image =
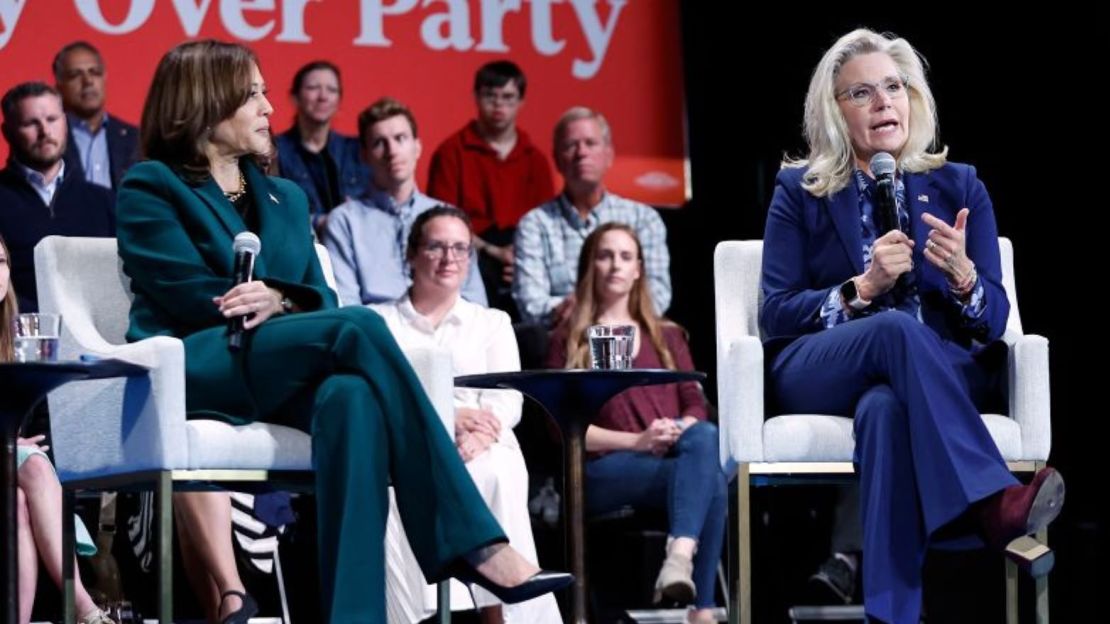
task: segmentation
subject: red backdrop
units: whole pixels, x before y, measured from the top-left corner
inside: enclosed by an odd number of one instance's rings
[[[136,123],[155,64],[166,50],[185,39],[209,37],[245,42],[258,53],[275,108],[274,131],[288,129],[294,113],[287,94],[293,73],[304,63],[321,57],[337,63],[343,72],[344,100],[335,124],[340,131],[353,134],[358,111],[377,98],[389,94],[409,104],[418,118],[425,154],[417,178],[426,182],[428,159],[439,142],[474,116],[472,81],[475,70],[485,62],[507,57],[520,65],[529,78],[527,97],[518,122],[548,152],[554,123],[569,106],[585,105],[603,112],[612,125],[618,160],[607,182],[612,191],[657,205],[679,205],[688,198],[678,0],[304,0],[0,0],[0,90],[34,78],[53,83],[50,65],[55,52],[70,40],[87,39],[101,50],[107,67],[109,112]]]

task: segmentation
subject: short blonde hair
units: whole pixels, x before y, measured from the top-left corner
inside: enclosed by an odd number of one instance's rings
[[[597,123],[602,133],[603,138],[606,144],[612,146],[612,139],[610,126],[604,115],[599,112],[584,106],[574,106],[562,114],[555,126],[553,136],[553,147],[555,152],[559,152],[561,139],[569,125],[573,122],[584,119],[592,119]]]
[[[946,162],[947,148],[931,151],[939,145],[935,101],[925,77],[925,64],[923,58],[905,39],[860,28],[842,36],[826,52],[814,70],[805,101],[804,132],[809,151],[805,159],[784,158],[783,167],[809,167],[802,187],[819,198],[834,193],[848,185],[854,166],[854,156],[846,121],[836,101],[836,80],[842,67],[855,56],[872,53],[884,53],[892,59],[906,84],[910,105],[909,136],[898,158],[900,168],[906,171],[923,172],[938,168]]]

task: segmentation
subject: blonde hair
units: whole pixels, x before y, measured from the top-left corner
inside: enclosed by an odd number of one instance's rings
[[[629,311],[632,318],[643,328],[657,352],[664,367],[673,370],[677,368],[673,355],[667,346],[663,333],[663,327],[674,323],[657,315],[653,306],[643,273],[643,258],[642,247],[634,229],[623,223],[609,222],[601,225],[588,236],[584,243],[579,257],[576,290],[576,303],[569,319],[566,346],[566,368],[590,368],[589,346],[586,337],[586,329],[597,322],[598,312],[598,303],[596,295],[596,283],[598,276],[593,261],[602,237],[608,232],[620,231],[629,235],[636,244],[637,259],[641,267],[641,277],[633,283],[629,299]]]
[[[0,245],[9,267],[9,282],[5,297],[0,303],[0,362],[8,362],[14,360],[14,348],[13,325],[18,315],[18,299],[10,278],[11,256],[4,240],[0,236]]]
[[[939,147],[938,151],[930,151],[939,145],[935,101],[925,77],[925,64],[923,58],[905,39],[860,28],[844,35],[828,49],[814,70],[805,101],[804,132],[809,151],[805,159],[784,158],[782,167],[808,167],[802,187],[818,198],[833,194],[848,185],[854,166],[854,155],[846,122],[836,100],[836,80],[842,67],[855,56],[872,53],[884,53],[892,59],[906,85],[910,105],[908,138],[898,158],[900,169],[911,172],[924,172],[944,166],[947,156],[947,147]]]
[[[557,154],[560,150],[560,144],[568,126],[573,122],[585,119],[589,119],[596,122],[601,132],[605,144],[612,146],[612,135],[610,126],[604,114],[584,106],[574,106],[563,113],[556,123],[553,134],[553,149]]]

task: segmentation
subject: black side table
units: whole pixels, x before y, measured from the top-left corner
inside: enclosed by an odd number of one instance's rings
[[[617,394],[632,387],[690,381],[702,381],[706,374],[698,372],[657,369],[601,370],[577,369],[550,369],[480,374],[456,377],[454,384],[458,387],[516,390],[540,404],[560,427],[564,441],[565,511],[568,555],[575,581],[571,588],[571,623],[587,624],[584,518],[584,433],[607,401]]]
[[[17,526],[15,515],[17,495],[16,446],[18,432],[23,421],[50,391],[70,381],[144,375],[148,372],[144,367],[110,359],[85,361],[11,363],[0,363],[0,421],[3,427],[4,437],[0,450],[0,470],[3,476],[3,490],[0,494],[0,517],[3,523],[3,562],[0,566],[0,610],[2,622],[15,624],[18,616],[18,569],[16,539]]]

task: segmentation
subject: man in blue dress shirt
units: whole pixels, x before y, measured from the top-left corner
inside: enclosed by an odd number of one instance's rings
[[[69,130],[65,158],[72,175],[80,176],[89,182],[115,191],[126,170],[138,159],[138,128],[118,118],[109,116],[106,109],[106,69],[99,51],[86,41],[77,41],[66,45],[55,56],[52,67],[57,89],[61,95]]]
[[[443,203],[420,192],[415,183],[415,171],[422,149],[414,116],[405,104],[391,98],[382,98],[360,113],[358,121],[360,142],[365,160],[371,167],[373,174],[370,184],[362,195],[335,208],[327,221],[324,242],[331,256],[341,305],[351,305],[387,302],[400,298],[407,290],[411,282],[405,263],[407,240],[412,223],[421,212]],[[463,298],[487,306],[486,294],[478,271],[469,271],[462,292]],[[471,249],[471,267],[476,266],[475,250]]]

